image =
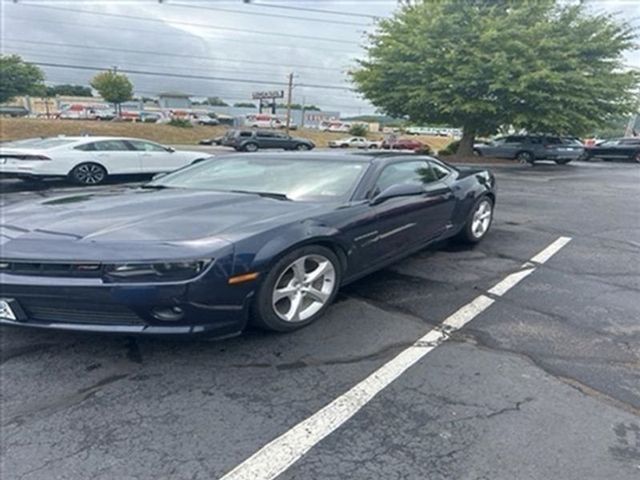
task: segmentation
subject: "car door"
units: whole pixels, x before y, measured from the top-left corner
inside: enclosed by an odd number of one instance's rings
[[[440,235],[449,228],[450,221],[455,205],[454,194],[444,180],[440,179],[427,160],[410,160],[391,163],[383,168],[375,184],[374,192],[378,193],[393,185],[407,183],[415,183],[423,186],[424,194],[391,198],[373,207],[377,220],[376,254],[381,260],[399,255],[404,251],[418,247],[427,243]]]
[[[620,156],[618,158],[631,160],[640,159],[640,138],[627,138],[620,141],[618,145],[619,151],[617,152]]]
[[[255,138],[258,144],[259,148],[264,149],[274,148],[278,148],[278,140],[276,137],[276,132],[266,131],[262,131],[258,130],[255,134]]]
[[[139,155],[128,143],[122,140],[113,139],[91,142],[76,146],[75,150],[81,151],[83,155],[79,156],[77,160],[77,164],[93,161],[100,164],[105,167],[110,175],[117,174],[137,174],[142,173],[141,168]]]
[[[492,156],[499,158],[507,158],[512,159],[523,149],[523,145],[525,141],[525,136],[508,136],[504,138],[504,141],[499,144],[495,145]]]
[[[141,140],[126,140],[138,154],[140,161],[141,173],[153,173],[171,171],[190,163],[184,156],[177,152],[170,150],[163,146],[152,142]]]
[[[280,148],[287,149],[292,148],[293,144],[290,137],[287,134],[278,132],[273,132],[274,138],[274,148]]]

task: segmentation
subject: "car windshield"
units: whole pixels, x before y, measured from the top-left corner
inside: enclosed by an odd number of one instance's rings
[[[236,191],[269,195],[277,195],[290,200],[299,201],[333,201],[346,199],[355,186],[357,180],[366,167],[366,163],[340,160],[320,160],[279,157],[268,158],[255,156],[242,157],[236,156],[226,158],[214,159],[174,173],[152,182],[148,186],[152,188],[176,188],[224,191]]]
[[[1,147],[16,148],[18,147],[23,148],[37,148],[41,149],[50,148],[56,147],[75,142],[76,140],[65,138],[32,138],[11,142],[3,143]]]

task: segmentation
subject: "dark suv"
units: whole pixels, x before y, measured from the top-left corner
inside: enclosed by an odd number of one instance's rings
[[[627,138],[611,139],[585,149],[584,159],[588,160],[592,158],[600,158],[604,160],[628,160],[640,163],[640,137],[631,137]]]
[[[254,152],[260,149],[266,149],[275,148],[279,149],[304,151],[313,149],[315,145],[312,141],[303,138],[291,137],[285,133],[269,130],[231,130],[222,138],[221,145],[232,147],[238,151]]]
[[[512,135],[504,137],[500,137],[486,144],[474,144],[474,153],[477,155],[518,160],[522,163],[532,163],[538,160],[553,160],[559,164],[565,164],[580,157],[584,152],[584,146],[580,141],[574,138],[544,135]]]

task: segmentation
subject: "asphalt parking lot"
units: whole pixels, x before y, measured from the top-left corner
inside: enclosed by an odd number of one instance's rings
[[[547,165],[494,167],[499,190],[495,222],[489,236],[473,250],[449,243],[422,252],[345,288],[324,319],[301,331],[281,336],[254,331],[228,341],[177,341],[11,330],[0,330],[2,351],[1,375],[2,459],[0,471],[4,479],[216,479],[240,465],[271,441],[282,436],[390,361],[479,295],[488,295],[494,302],[423,357],[279,475],[283,479],[454,479],[458,480],[589,479],[637,479],[640,475],[640,214],[640,168],[632,164],[574,163],[565,166]],[[52,181],[38,187],[7,181],[0,184],[0,205],[78,191],[76,187]],[[571,237],[569,242],[501,297],[487,292],[560,237]],[[91,188],[119,190],[128,188],[136,182]],[[236,478],[263,478],[240,472]],[[282,451],[271,451],[275,463]]]

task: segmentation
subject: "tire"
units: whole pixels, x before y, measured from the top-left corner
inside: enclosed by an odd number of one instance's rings
[[[298,151],[309,151],[310,149],[310,147],[308,145],[304,144],[298,144],[295,149]]]
[[[573,160],[571,159],[557,159],[555,160],[554,160],[557,165],[565,165],[571,162]]]
[[[82,163],[74,167],[71,171],[69,175],[72,181],[81,185],[97,185],[103,183],[106,179],[108,175],[106,169],[100,164],[89,162]]]
[[[326,247],[310,245],[295,250],[285,255],[277,261],[269,271],[261,285],[255,300],[253,321],[260,328],[281,332],[293,331],[308,325],[322,315],[335,298],[340,284],[341,276],[340,263],[335,253]],[[319,276],[308,284],[308,275],[317,272]],[[316,294],[308,294],[309,290]]]
[[[254,152],[258,151],[259,147],[256,143],[251,142],[246,144],[242,147],[242,150],[246,152]]]
[[[475,203],[463,228],[456,238],[465,244],[475,244],[481,241],[490,229],[493,219],[494,201],[486,195],[479,198]],[[483,227],[481,231],[477,229],[479,219],[478,217],[483,210],[487,214],[486,208],[489,208],[488,212],[488,216],[483,222]]]
[[[482,156],[482,152],[478,149],[473,149],[473,155],[476,156]]]
[[[517,160],[522,164],[533,164],[535,160],[534,155],[530,152],[526,151],[522,151],[517,154],[515,158]]]
[[[347,144],[342,144],[341,143],[340,148],[349,148],[349,145]]]
[[[638,152],[636,152],[631,158],[632,161],[636,163],[640,163],[640,151]]]

